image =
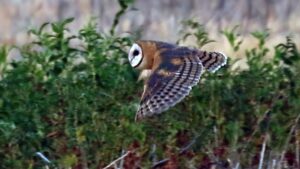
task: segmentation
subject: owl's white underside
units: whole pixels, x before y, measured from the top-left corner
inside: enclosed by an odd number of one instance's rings
[[[149,78],[152,73],[152,70],[150,69],[146,69],[142,70],[139,76],[138,81],[143,80],[145,80]]]

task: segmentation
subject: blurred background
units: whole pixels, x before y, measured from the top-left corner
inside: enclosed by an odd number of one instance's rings
[[[119,168],[129,169],[156,166],[167,168],[197,168],[201,169],[216,168],[255,168],[300,169],[300,56],[295,44],[300,48],[300,0],[135,0],[134,4],[128,8],[119,8],[122,3],[134,0],[0,0],[0,168],[103,168],[121,156]],[[179,41],[185,45],[200,45],[194,42],[206,41],[206,37],[213,38],[216,42],[205,45],[203,49],[223,52],[230,57],[228,64],[215,74],[205,73],[199,84],[194,87],[189,97],[161,116],[138,123],[133,122],[143,87],[142,82],[137,83],[138,73],[128,64],[125,49],[129,47],[127,34],[138,34],[140,38],[158,40],[175,43],[184,33],[191,33],[190,27],[184,27],[181,21],[191,19],[204,25],[209,35],[203,35],[202,27],[197,24],[197,35],[190,36],[187,41]],[[61,21],[71,17],[76,20],[67,25],[70,32],[64,31],[64,24],[51,24],[40,33],[34,31],[30,36],[27,32],[32,28],[39,29],[43,23]],[[235,33],[229,33],[233,48],[220,32],[225,29],[232,30],[236,25],[240,25],[237,30],[241,36],[235,39]],[[121,15],[114,34],[109,34],[116,15],[120,9],[126,9],[125,15]],[[93,17],[98,27],[91,26],[82,29]],[[250,34],[254,31],[263,31],[269,29],[270,37],[265,41],[265,32]],[[39,153],[43,153],[52,163],[47,162]],[[274,55],[274,45],[279,45]],[[285,39],[290,35],[294,40]],[[164,160],[167,165],[160,165]]]
[[[282,42],[287,35],[292,35],[299,47],[300,25],[299,19],[300,13],[300,0],[250,0],[246,1],[228,0],[184,0],[159,0],[154,1],[144,0],[136,0],[132,8],[122,17],[117,29],[117,34],[139,31],[144,39],[150,39],[174,42],[178,39],[179,33],[182,27],[181,21],[192,18],[201,23],[206,27],[211,37],[220,42],[212,45],[226,48],[223,43],[224,39],[220,38],[220,30],[227,28],[232,28],[238,24],[240,32],[246,39],[250,31],[263,30],[269,28],[271,34],[268,44],[272,45],[278,42]],[[94,16],[100,31],[107,32],[111,26],[115,15],[120,8],[117,0],[37,0],[0,0],[0,19],[1,23],[0,30],[0,44],[22,44],[28,41],[27,31],[31,28],[36,28],[46,22],[56,21],[70,17],[74,17],[76,21],[71,24],[70,29],[76,31],[84,25]],[[247,40],[248,44],[241,45],[249,47],[251,41]]]

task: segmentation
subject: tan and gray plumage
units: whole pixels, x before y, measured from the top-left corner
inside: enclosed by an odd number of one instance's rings
[[[175,45],[163,42],[153,41],[137,41],[130,49],[128,56],[129,61],[132,67],[141,70],[139,80],[144,80],[144,91],[141,98],[140,106],[136,114],[136,120],[140,120],[144,117],[148,117],[165,111],[179,102],[186,96],[188,95],[192,87],[198,83],[201,75],[205,69],[211,72],[214,72],[222,66],[226,64],[227,58],[224,54],[217,52],[208,52]]]

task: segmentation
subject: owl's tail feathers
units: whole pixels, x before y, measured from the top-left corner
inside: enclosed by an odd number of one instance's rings
[[[202,51],[199,57],[203,65],[206,69],[207,70],[214,73],[216,71],[221,67],[225,65],[227,62],[227,56],[222,53],[218,52],[210,52]]]

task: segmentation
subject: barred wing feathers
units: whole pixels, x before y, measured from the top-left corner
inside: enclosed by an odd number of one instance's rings
[[[212,52],[200,51],[199,57],[202,63],[205,68],[206,69],[211,72],[215,72],[216,71],[221,67],[225,65],[227,61],[227,57],[223,53],[217,52]]]
[[[199,56],[192,54],[191,50],[184,48],[176,48],[176,51],[168,51],[160,53],[164,59],[164,60],[158,68],[154,70],[148,81],[138,110],[136,116],[136,120],[140,119],[147,116],[151,116],[165,111],[179,102],[186,96],[188,95],[192,87],[198,83],[203,70],[203,66],[200,60]]]

